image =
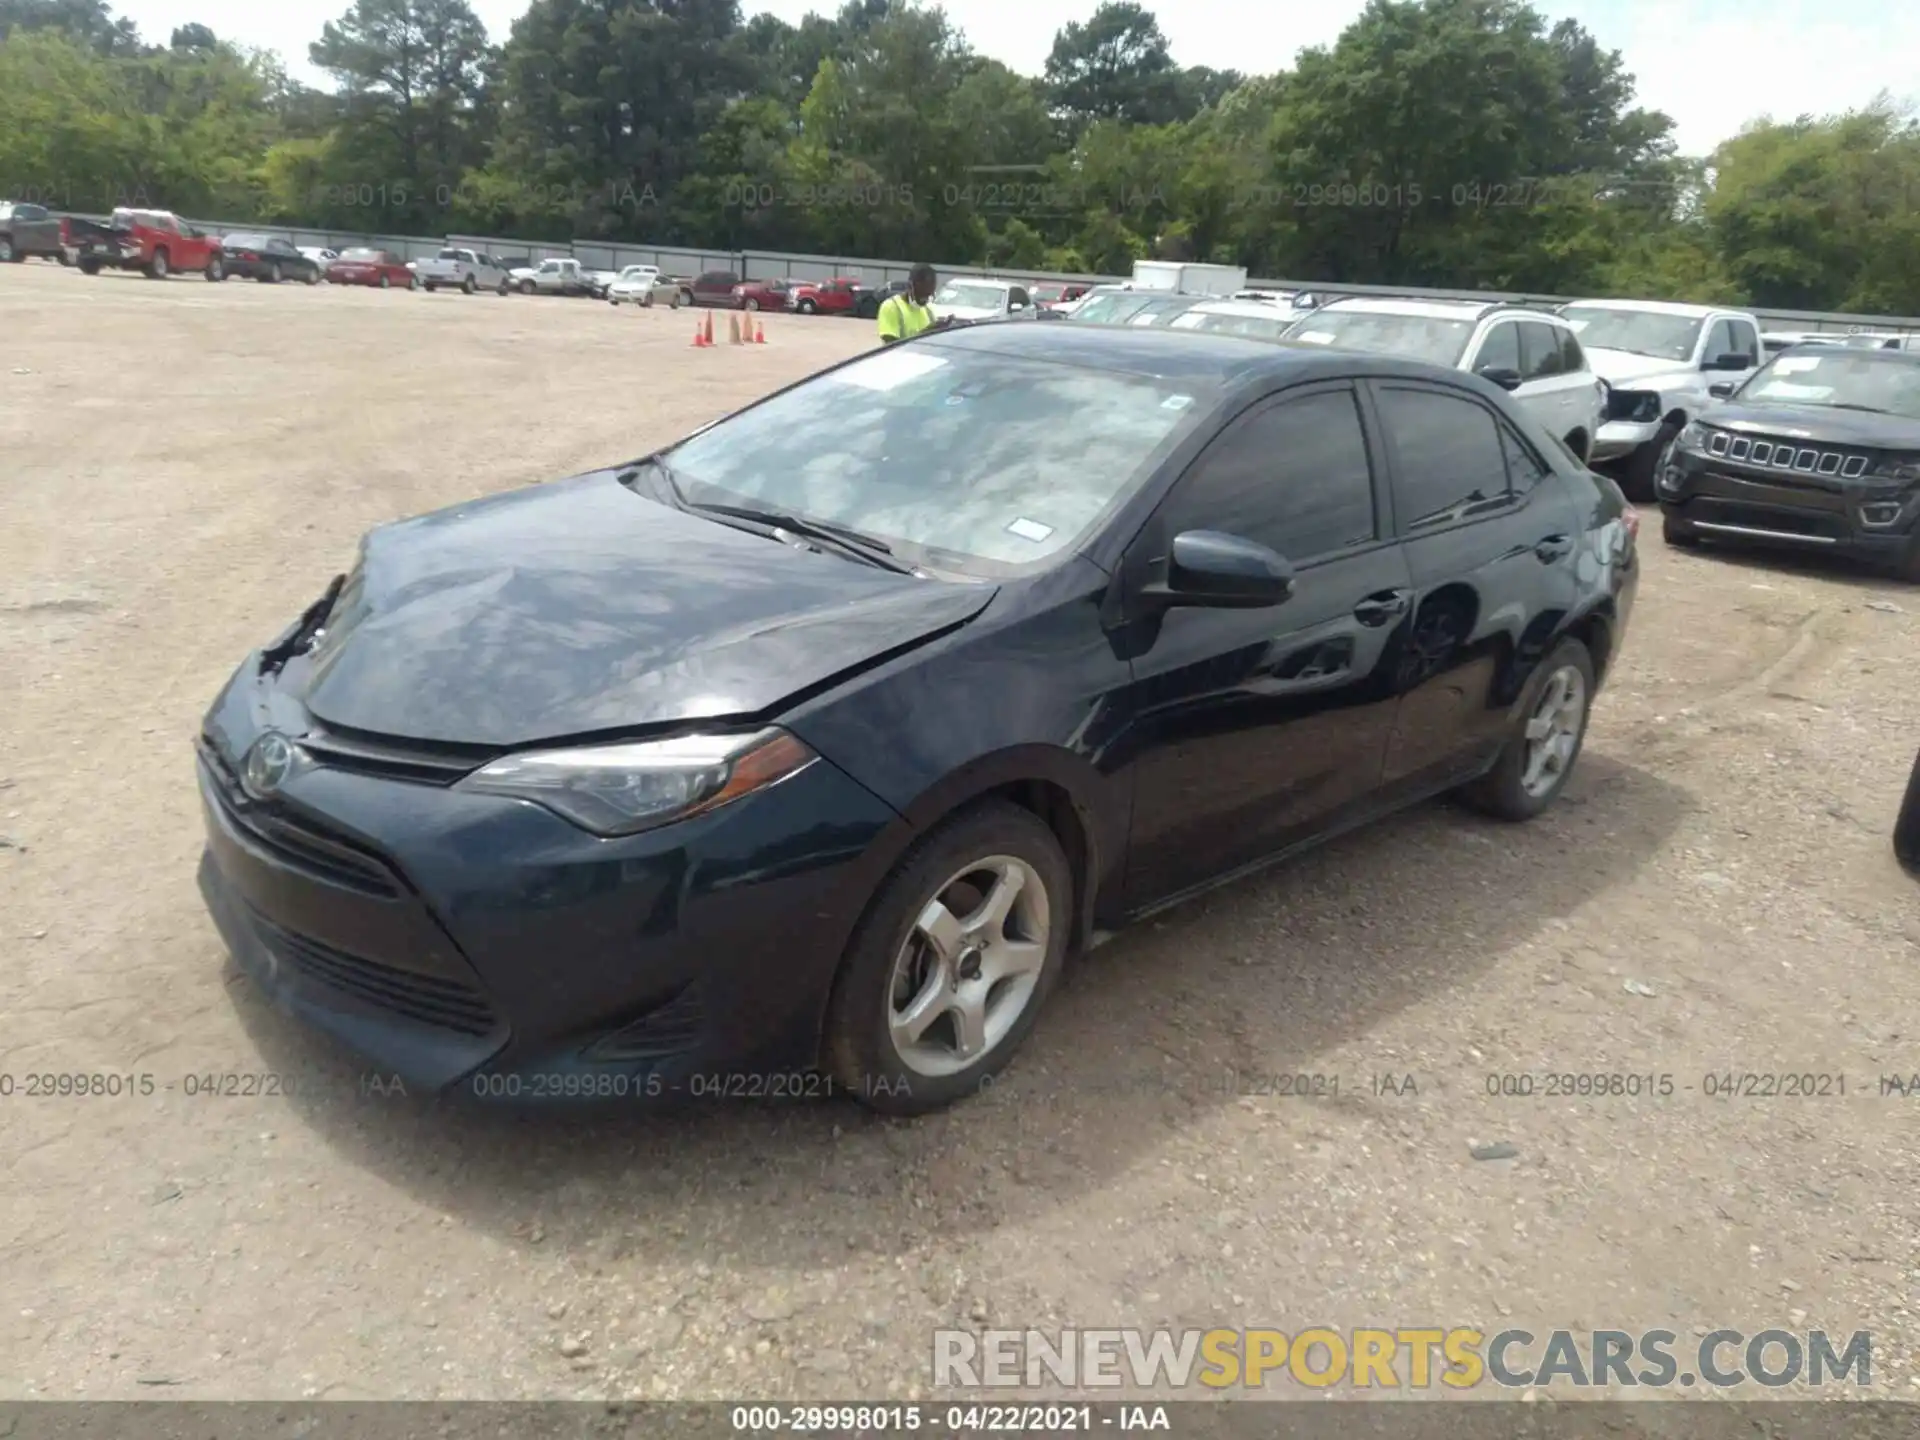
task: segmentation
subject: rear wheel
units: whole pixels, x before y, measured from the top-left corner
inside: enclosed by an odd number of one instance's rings
[[[218,255],[210,258],[203,273],[208,282],[220,282],[226,278],[226,273],[222,259]]]
[[[1698,532],[1692,524],[1670,512],[1662,511],[1662,538],[1665,543],[1676,548],[1696,548],[1700,542]]]
[[[410,275],[408,286],[410,291],[418,291],[421,287],[421,281],[417,273]]]
[[[16,250],[10,237],[0,235],[0,263],[17,263],[25,258]]]
[[[275,262],[269,265],[267,276],[267,283],[278,284],[282,279],[282,271],[279,263]]]
[[[1582,748],[1596,682],[1591,657],[1585,645],[1571,637],[1560,642],[1539,668],[1525,724],[1509,741],[1490,772],[1463,790],[1462,795],[1473,806],[1495,817],[1512,821],[1530,820],[1550,806],[1564,786]]]
[[[436,282],[425,282],[425,291],[430,294],[437,293],[438,286]]]
[[[873,1109],[896,1115],[928,1114],[982,1089],[1009,1061],[1026,1037],[1063,966],[1074,917],[1073,874],[1056,836],[1035,814],[1006,802],[992,802],[959,814],[921,841],[882,884],[848,948],[838,977],[827,1025],[827,1062],[835,1079]]]
[[[390,277],[383,272],[378,279],[378,287],[384,289],[390,288]]]

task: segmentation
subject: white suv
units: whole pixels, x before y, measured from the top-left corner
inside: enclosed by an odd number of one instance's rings
[[[1561,307],[1561,315],[1577,330],[1594,368],[1609,387],[1608,408],[1592,457],[1595,462],[1622,460],[1622,486],[1631,500],[1653,500],[1653,480],[1676,436],[1712,399],[1712,387],[1719,382],[1740,383],[1764,362],[1759,323],[1751,313],[1681,303],[1585,299]]]
[[[1552,312],[1505,304],[1389,298],[1356,297],[1331,301],[1292,324],[1283,337],[1291,341],[1394,354],[1475,373],[1503,387],[1579,460],[1587,461],[1601,426],[1605,389],[1591,368],[1573,326]]]

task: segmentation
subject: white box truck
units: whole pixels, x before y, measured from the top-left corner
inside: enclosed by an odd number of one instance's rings
[[[1136,261],[1131,285],[1137,290],[1155,290],[1181,294],[1229,298],[1246,287],[1248,273],[1245,268],[1219,265],[1158,261]]]

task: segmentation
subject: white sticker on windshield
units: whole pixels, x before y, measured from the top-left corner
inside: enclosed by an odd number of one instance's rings
[[[1774,363],[1774,374],[1790,374],[1801,373],[1817,368],[1820,363],[1820,357],[1782,357]]]
[[[1776,382],[1767,385],[1761,393],[1768,398],[1776,398],[1788,400],[1821,400],[1833,395],[1833,387],[1795,384],[1790,382]]]
[[[1295,337],[1302,341],[1318,344],[1329,344],[1336,338],[1332,332],[1312,331],[1306,331]]]
[[[885,392],[944,367],[948,363],[940,357],[902,350],[871,357],[833,373],[832,378],[875,391]]]
[[[1167,397],[1162,403],[1162,408],[1173,410],[1183,410],[1191,405],[1193,397],[1185,394],[1175,394]]]
[[[1043,542],[1049,538],[1053,532],[1053,527],[1020,516],[1004,527],[1011,533],[1035,543]]]
[[[1585,330],[1591,322],[1585,318],[1567,318],[1566,322],[1577,334]]]

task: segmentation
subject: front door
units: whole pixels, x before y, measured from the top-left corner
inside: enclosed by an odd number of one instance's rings
[[[1226,428],[1175,487],[1135,544],[1160,556],[1182,530],[1219,530],[1267,545],[1297,566],[1296,591],[1281,605],[1259,610],[1173,608],[1159,615],[1134,655],[1129,744],[1134,800],[1128,891],[1134,909],[1168,898],[1285,848],[1369,800],[1379,783],[1395,706],[1384,675],[1412,599],[1407,565],[1390,535],[1354,390],[1345,382],[1290,390],[1256,404]]]

